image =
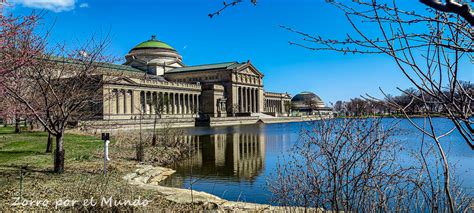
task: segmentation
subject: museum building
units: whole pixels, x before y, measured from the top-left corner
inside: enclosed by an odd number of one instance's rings
[[[125,57],[126,62],[120,65],[114,64],[104,64],[104,68],[110,73],[120,73],[120,77],[109,75],[116,80],[108,81],[103,87],[103,102],[101,106],[101,113],[96,118],[102,121],[114,121],[118,124],[135,125],[137,120],[155,120],[158,114],[161,119],[172,119],[181,126],[193,126],[199,122],[213,120],[219,122],[227,122],[227,125],[253,123],[263,119],[273,119],[291,116],[292,103],[291,96],[287,93],[282,93],[265,91],[263,80],[264,75],[249,61],[243,63],[239,62],[229,62],[188,66],[183,63],[183,58],[174,48],[152,36],[150,40],[145,41],[133,47]]]
[[[228,62],[190,66],[186,66],[183,62],[182,57],[174,48],[152,36],[152,38],[137,45],[125,56],[126,62],[122,65],[109,64],[109,70],[118,71],[124,75],[118,80],[104,85],[104,100],[102,116],[104,120],[124,120],[137,119],[137,116],[153,116],[157,110],[162,118],[189,118],[238,117],[268,115],[275,116],[288,116],[290,111],[291,97],[286,93],[268,92],[264,90],[263,75],[250,61],[242,63],[236,62]]]

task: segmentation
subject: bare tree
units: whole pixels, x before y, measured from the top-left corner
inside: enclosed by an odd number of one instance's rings
[[[408,152],[399,141],[393,139],[392,135],[399,134],[396,123],[388,122],[378,119],[333,119],[320,121],[302,130],[300,140],[292,149],[290,155],[283,159],[278,166],[274,178],[269,181],[270,190],[274,196],[273,201],[280,205],[287,206],[299,206],[309,208],[322,208],[326,210],[356,212],[412,212],[425,211],[429,208],[434,212],[443,211],[449,208],[450,203],[444,191],[437,167],[429,164],[439,162],[431,153],[433,149],[422,143],[422,148],[419,152],[412,152],[414,161],[420,163],[411,165],[403,165],[400,152]],[[456,193],[454,199],[458,205],[456,211],[465,211],[469,205],[469,200],[464,197],[462,192],[453,183],[451,190]]]
[[[459,78],[460,72],[467,71],[461,69],[460,65],[467,60],[472,60],[474,28],[474,15],[468,2],[461,5],[460,1],[448,0],[444,3],[438,0],[420,0],[420,2],[428,6],[427,12],[400,9],[394,0],[390,2],[372,0],[343,1],[328,0],[327,2],[335,6],[344,12],[355,33],[344,38],[324,38],[317,35],[313,35],[285,26],[281,27],[301,36],[303,41],[288,43],[311,50],[324,50],[340,52],[344,54],[352,53],[357,54],[383,54],[392,58],[399,69],[412,84],[417,93],[409,93],[399,89],[411,99],[407,105],[402,106],[393,101],[392,105],[405,115],[413,125],[425,135],[433,139],[443,166],[443,183],[448,202],[447,209],[451,212],[455,211],[455,201],[451,192],[449,164],[439,140],[456,130],[462,135],[464,143],[474,150],[474,133],[472,115],[473,92],[462,84]],[[415,101],[419,101],[425,110],[434,104],[443,106],[443,116],[452,121],[454,128],[446,132],[435,132],[431,111],[424,111],[428,124],[426,129],[418,125],[410,119],[408,110]],[[381,101],[367,94],[367,96],[374,101]]]
[[[445,116],[451,120],[463,137],[470,148],[474,149],[474,136],[473,121],[469,119],[472,114],[471,104],[473,99],[470,91],[463,87],[458,78],[460,72],[464,72],[459,67],[468,54],[474,51],[472,47],[474,33],[468,22],[459,16],[454,17],[450,14],[429,9],[430,14],[419,14],[413,11],[401,10],[394,1],[393,5],[384,4],[373,0],[369,2],[356,1],[352,4],[339,3],[335,1],[330,2],[343,11],[356,32],[356,35],[350,35],[342,39],[326,39],[319,36],[314,36],[287,27],[283,27],[302,36],[305,43],[290,42],[290,44],[313,50],[328,50],[346,53],[373,54],[384,54],[393,58],[400,70],[410,81],[419,94],[423,93],[425,97],[438,102],[446,111]],[[369,37],[364,31],[364,23],[374,24],[380,35]],[[406,94],[414,99],[421,101],[421,99],[412,94]],[[427,29],[420,33],[420,29]]]
[[[419,0],[419,2],[424,4],[429,7],[435,10],[442,12],[456,14],[460,16],[467,21],[470,25],[474,25],[474,13],[471,9],[470,5],[467,3],[460,3],[463,1],[449,0],[445,0],[445,4],[440,0]],[[230,2],[223,2],[223,7],[216,11],[207,15],[211,18],[217,15],[220,15],[223,11],[229,7],[235,6],[243,1],[241,0],[234,0]],[[257,5],[257,0],[249,0],[253,5]],[[326,0],[326,2],[333,2],[336,0]]]
[[[169,104],[170,100],[166,97],[162,96],[160,96],[155,99],[157,100],[153,100],[154,115],[154,119],[152,137],[152,146],[156,146],[157,142],[157,125],[159,120],[161,120],[162,116],[166,109],[165,107],[169,106]]]
[[[15,98],[8,95],[8,90],[13,90],[25,96],[31,92],[25,87],[24,82],[14,81],[19,77],[18,70],[33,64],[34,56],[43,52],[45,45],[45,41],[43,37],[38,36],[34,31],[37,30],[38,22],[42,15],[41,13],[35,13],[25,16],[19,16],[7,15],[2,12],[0,15],[0,65],[0,94],[1,110],[0,115],[6,120],[13,120],[15,123],[15,131],[20,132],[19,123],[21,119],[26,119],[28,113],[25,109]]]
[[[474,26],[474,14],[470,7],[468,3],[465,3],[461,4],[460,2],[453,0],[445,0],[445,1],[444,5],[441,1],[437,0],[420,0],[420,2],[438,11],[448,13],[452,13],[456,14],[460,16],[468,22],[472,26]]]
[[[444,116],[452,121],[455,128],[447,132],[440,133],[435,131],[430,111],[424,111],[429,123],[427,131],[410,120],[413,125],[423,133],[432,138],[437,146],[444,171],[444,187],[448,198],[450,212],[454,212],[455,204],[450,188],[450,179],[449,164],[439,140],[457,129],[462,136],[465,144],[474,150],[474,122],[471,118],[473,97],[471,92],[460,83],[459,73],[464,71],[459,67],[474,50],[472,48],[474,32],[471,23],[462,16],[439,10],[429,8],[427,13],[418,13],[399,8],[395,2],[388,4],[373,0],[368,2],[362,1],[356,1],[352,3],[330,2],[335,6],[343,11],[356,33],[340,39],[326,38],[312,35],[286,27],[283,28],[302,36],[305,42],[290,42],[290,44],[313,50],[329,50],[343,53],[376,54],[384,54],[390,56],[395,62],[399,69],[418,92],[410,93],[398,89],[410,97],[410,103],[404,106],[392,104],[410,119],[408,110],[415,101],[422,102],[425,108],[429,107],[428,100],[442,106],[445,111]],[[379,34],[371,37],[365,30],[371,26],[376,28]],[[471,13],[467,3],[462,7]],[[369,95],[372,100],[376,99]]]
[[[65,47],[61,46],[53,51],[36,55],[33,62],[35,66],[23,67],[15,72],[19,74],[12,80],[16,82],[27,82],[32,93],[27,96],[24,96],[6,85],[7,94],[14,98],[28,109],[50,134],[56,138],[56,147],[54,161],[54,171],[59,173],[64,171],[64,158],[65,152],[63,142],[65,130],[70,127],[75,125],[81,120],[86,120],[98,115],[102,108],[100,104],[104,99],[104,95],[100,92],[104,84],[109,81],[109,77],[104,77],[101,63],[110,59],[102,53],[107,45],[107,40],[97,42],[93,39],[82,46],[74,50],[66,51]]]

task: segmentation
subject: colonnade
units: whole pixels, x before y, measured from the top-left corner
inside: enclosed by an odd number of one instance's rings
[[[199,111],[199,95],[197,94],[182,93],[164,92],[160,92],[140,91],[140,102],[141,110],[146,114],[153,114],[157,113],[164,114],[176,115],[187,114],[197,114]]]
[[[292,103],[289,101],[280,100],[270,99],[265,99],[264,106],[264,111],[266,112],[281,113],[285,113],[289,110],[284,108],[287,107],[284,105],[288,105]]]
[[[237,94],[238,112],[252,112],[257,113],[255,112],[260,112],[259,105],[260,97],[258,88],[248,87],[238,87],[237,92],[239,94]]]
[[[173,115],[198,114],[199,110],[199,94],[184,93],[176,92],[166,92],[144,91],[138,90],[116,89],[111,89],[111,96],[109,102],[109,112],[104,112],[110,114],[119,114],[117,115],[126,114],[153,114],[157,113],[162,114]]]
[[[132,114],[137,111],[134,107],[135,104],[134,99],[134,95],[132,90],[117,89],[113,89],[110,97],[109,98],[109,104],[110,102],[109,108],[109,112],[105,112],[107,113],[112,114]]]

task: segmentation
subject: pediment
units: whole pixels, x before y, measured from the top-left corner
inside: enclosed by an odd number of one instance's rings
[[[259,71],[258,70],[258,69],[251,64],[247,64],[243,65],[243,66],[239,68],[238,72],[241,73],[247,74],[249,75],[253,75],[261,77],[265,76]]]
[[[120,77],[114,82],[117,84],[135,85],[139,84],[138,83],[132,79],[128,77]]]

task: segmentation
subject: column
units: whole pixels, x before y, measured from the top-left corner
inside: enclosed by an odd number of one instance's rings
[[[156,92],[151,92],[150,108],[151,114],[156,114],[158,109],[158,93]]]
[[[172,104],[172,93],[170,92],[168,92],[167,98],[168,114],[172,114],[173,113]]]
[[[194,107],[193,104],[193,100],[192,98],[193,94],[189,94],[188,96],[189,104],[188,103],[189,107],[189,114],[193,114]]]
[[[238,87],[238,111],[241,112],[243,111],[243,104],[242,91],[242,87]]]
[[[247,100],[247,112],[251,112],[252,111],[251,108],[251,101],[250,88],[247,88],[246,92]]]
[[[185,114],[185,109],[186,111],[185,106],[185,94],[181,94],[181,98],[180,96],[181,100],[181,114]]]
[[[195,95],[193,94],[191,94],[191,102],[192,108],[191,106],[192,109],[191,114],[193,114],[194,116],[196,107],[195,104]]]
[[[121,109],[120,113],[122,114],[126,114],[126,90],[120,90],[120,98],[121,96],[120,105],[121,105],[120,109]]]
[[[188,110],[186,102],[186,95],[188,94],[183,94],[183,104],[182,102],[183,106],[183,109],[182,114],[184,115],[188,113]]]
[[[189,94],[189,114],[192,114],[190,115],[194,114],[194,96],[193,94]]]
[[[278,102],[279,113],[283,113],[283,102],[284,101],[280,100]]]
[[[181,108],[182,110],[181,105],[181,93],[177,93],[177,114],[181,114]]]
[[[130,113],[132,114],[136,114],[137,110],[139,106],[140,101],[139,100],[140,94],[139,96],[139,91],[131,90],[131,104]]]
[[[187,114],[191,114],[191,109],[192,111],[191,107],[191,105],[190,98],[191,94],[187,94]]]
[[[168,114],[168,109],[169,111],[168,106],[169,106],[168,103],[169,102],[168,98],[168,94],[169,93],[165,92],[163,94],[163,104],[162,102],[163,108],[163,114]]]
[[[193,94],[190,95],[191,105],[191,112],[190,112],[193,116],[195,113],[195,98],[194,100],[195,95]]]
[[[144,106],[143,110],[143,114],[147,114],[148,105],[147,102],[148,95],[146,91],[144,91],[144,99],[143,106]]]
[[[110,94],[109,97],[109,104],[110,102],[109,109],[110,109],[108,113],[112,114],[116,114],[116,89],[112,89]]]
[[[131,90],[125,90],[124,105],[124,114],[131,114],[131,109],[132,95]]]
[[[164,94],[164,103],[163,101],[164,108],[163,110],[164,114],[169,114],[169,94],[170,93],[166,92]]]
[[[199,100],[200,96],[198,95],[196,95],[196,113],[199,114],[199,106],[200,108],[199,104]]]
[[[148,109],[149,109],[148,105],[148,101],[149,95],[147,91],[145,91],[144,94],[144,107],[143,114],[148,114]]]
[[[180,114],[180,113],[179,109],[180,111],[179,103],[180,105],[179,98],[179,93],[174,94],[175,98],[174,96],[176,103],[175,101],[176,109],[176,114]]]
[[[255,88],[251,91],[253,91],[253,98],[254,96],[253,102],[253,106],[255,114],[257,111],[258,113],[257,101],[258,103],[257,98],[257,89]]]
[[[121,107],[122,109],[121,105],[123,102],[122,90],[116,90],[115,97],[116,95],[116,114],[122,114]]]
[[[166,93],[160,92],[158,93],[157,94],[157,103],[156,101],[157,110],[162,114],[166,114]],[[159,94],[161,95],[158,95]]]
[[[254,99],[253,88],[249,88],[249,94],[250,102],[249,100],[250,105],[249,103],[250,107],[249,105],[250,111],[251,113],[254,112],[254,107],[253,109],[254,103]]]
[[[257,103],[256,101],[257,107],[257,113],[260,113],[261,112],[263,107],[261,107],[260,92],[259,88],[257,88],[256,91],[256,99]]]
[[[148,92],[148,114],[154,114],[153,98],[153,92]]]
[[[247,103],[246,92],[246,88],[244,87],[242,87],[242,100],[243,108],[242,112],[246,112],[247,110]]]
[[[150,92],[152,91],[148,92],[147,93],[147,100],[148,110],[148,114],[154,114],[155,109],[154,104],[154,92]]]
[[[145,107],[145,94],[142,90],[140,93],[140,100],[139,104],[140,102],[139,106],[141,107],[137,108],[140,110],[137,112],[143,114],[145,110],[144,111]]]
[[[235,106],[238,106],[238,87],[236,85],[232,85],[232,99],[231,104],[232,104],[231,106],[227,106],[228,109],[231,109],[230,113],[236,113],[238,111],[238,107]]]
[[[253,93],[254,91],[254,110],[256,113],[259,112],[258,107],[258,92],[257,88],[254,88]]]
[[[171,104],[172,108],[171,106],[172,111],[171,114],[176,114],[176,109],[175,100],[175,96],[176,94],[175,93],[171,93]]]

